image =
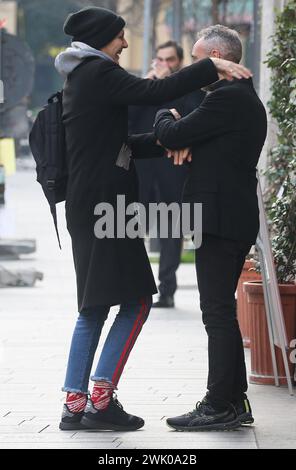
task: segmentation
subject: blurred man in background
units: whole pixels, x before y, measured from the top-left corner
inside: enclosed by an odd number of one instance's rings
[[[187,166],[175,166],[166,158],[154,159],[153,163],[148,159],[136,162],[136,166],[139,180],[140,200],[146,207],[151,202],[162,202],[169,204],[174,202],[181,203],[183,188],[187,174]],[[174,307],[174,295],[177,289],[176,272],[180,263],[182,248],[182,237],[176,238],[172,237],[173,226],[169,226],[169,238],[159,238],[160,249],[159,270],[159,284],[158,289],[160,295],[158,301],[154,303],[152,307],[165,308]],[[151,79],[162,79],[180,70],[183,66],[184,53],[182,47],[172,40],[158,46],[152,68],[147,77]],[[129,117],[130,133],[141,133],[153,131],[153,126],[155,115],[160,108],[155,106],[130,106],[129,111]],[[167,104],[168,108],[175,108],[181,111],[182,116],[188,115],[201,104],[205,96],[204,92],[200,90],[196,91]],[[149,220],[146,226],[151,228],[154,221]]]

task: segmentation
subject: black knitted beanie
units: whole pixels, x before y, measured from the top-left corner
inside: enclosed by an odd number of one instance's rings
[[[99,49],[103,47],[113,40],[124,27],[125,23],[124,19],[108,9],[97,7],[88,7],[71,14],[67,18],[64,24],[64,33],[73,37],[72,41],[78,41],[83,42],[96,49]]]

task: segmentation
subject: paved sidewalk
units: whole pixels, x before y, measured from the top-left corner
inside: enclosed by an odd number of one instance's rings
[[[0,211],[0,237],[11,236],[18,238],[37,238],[38,250],[35,255],[20,261],[7,261],[0,263],[6,267],[34,267],[44,272],[44,280],[38,283],[35,288],[0,289],[0,448],[74,448],[117,449],[147,448],[166,449],[174,448],[191,449],[230,448],[234,449],[279,448],[296,448],[296,397],[289,397],[286,388],[251,385],[249,391],[257,426],[243,428],[232,432],[176,433],[165,426],[165,417],[189,411],[205,392],[207,365],[206,337],[198,308],[198,295],[195,285],[194,265],[182,265],[178,273],[179,288],[176,298],[177,308],[165,311],[153,310],[133,351],[120,383],[119,398],[127,411],[144,416],[147,425],[140,431],[131,433],[99,432],[59,432],[58,426],[64,395],[60,390],[63,383],[67,355],[76,316],[75,282],[71,256],[70,241],[65,228],[62,205],[59,209],[59,224],[63,249],[59,251],[49,212],[38,184],[34,182],[35,174],[30,171],[23,171],[8,180],[7,201],[5,209]],[[110,324],[117,309],[113,309],[109,320]]]

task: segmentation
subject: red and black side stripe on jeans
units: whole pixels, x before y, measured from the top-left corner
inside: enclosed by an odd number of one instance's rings
[[[137,316],[130,334],[125,344],[112,378],[112,383],[117,386],[123,370],[130,354],[146,320],[148,318],[151,306],[151,302],[150,298],[144,298],[140,299],[140,304],[141,304],[139,313]]]

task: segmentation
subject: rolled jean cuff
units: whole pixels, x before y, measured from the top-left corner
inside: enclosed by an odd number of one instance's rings
[[[114,388],[114,390],[117,390],[117,388],[114,384],[110,379],[110,378],[105,377],[101,377],[91,376],[91,381],[97,382],[98,381],[105,381],[112,385]]]
[[[90,395],[90,391],[89,390],[85,391],[81,390],[68,387],[63,387],[61,390],[64,392],[75,393],[79,393],[87,395]]]

